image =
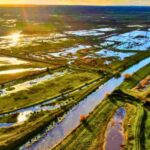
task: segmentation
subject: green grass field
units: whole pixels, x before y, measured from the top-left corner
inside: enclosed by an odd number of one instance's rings
[[[105,130],[106,130],[107,124],[113,115],[115,111],[119,106],[118,104],[118,106],[108,100],[104,100],[90,115],[86,120],[85,122],[81,123],[81,125],[76,129],[61,143],[53,149],[56,150],[70,149],[73,150],[80,149],[85,150],[96,149],[100,149],[103,147]]]
[[[86,85],[86,83],[90,82],[101,77],[103,77],[97,73],[81,72],[76,73],[72,72],[69,73],[69,72],[60,77],[56,77],[56,78],[36,85],[28,89],[14,93],[1,97],[0,98],[0,111],[1,113],[14,110],[14,109],[18,109],[24,107],[30,106],[41,102],[59,95],[61,95],[66,92],[69,91],[70,91],[81,86]]]
[[[32,145],[32,140],[38,139],[38,141],[42,139],[44,147],[51,143],[45,143],[45,134],[43,138],[43,133],[51,133],[50,129],[57,127],[58,123],[65,120],[65,116],[69,110],[76,108],[75,105],[85,103],[87,95],[93,96],[92,93],[103,86],[102,90],[106,88],[110,91],[118,84],[113,84],[108,87],[105,83],[110,79],[118,79],[123,71],[143,60],[150,57],[150,48],[143,49],[147,46],[144,42],[150,42],[149,29],[150,12],[147,8],[141,9],[132,7],[131,10],[118,7],[109,7],[108,11],[104,6],[100,10],[99,7],[69,6],[6,6],[0,7],[0,150],[15,150],[27,142]],[[126,74],[126,80],[111,93],[107,93],[105,99],[87,116],[81,115],[79,118],[81,122],[77,128],[72,127],[72,132],[63,140],[54,147],[54,150],[103,150],[105,146],[108,126],[111,122],[115,113],[118,108],[123,107],[126,112],[125,117],[121,125],[123,129],[124,142],[120,149],[127,150],[150,150],[150,112],[149,108],[150,96],[150,86],[138,91],[135,87],[150,74],[150,65],[147,65],[132,75]],[[20,123],[17,116],[27,112],[27,107],[36,108],[40,111],[32,112],[26,120]],[[111,45],[109,38],[116,36],[118,37]],[[18,69],[30,69],[32,70],[16,72],[14,71]],[[43,71],[38,70],[34,71],[35,68],[43,68]],[[139,34],[140,30],[145,31],[146,35],[142,33]],[[132,38],[132,31],[136,31],[137,36],[133,34]],[[121,37],[125,32],[128,36]],[[17,112],[21,109],[26,112]],[[12,127],[6,124],[13,123]],[[39,150],[48,150],[48,148]],[[84,107],[83,109],[89,110]]]
[[[72,107],[75,105],[90,93],[94,91],[99,85],[101,83],[94,83],[94,84],[87,87],[88,88],[83,89],[78,92],[73,93],[61,100],[57,102],[57,104],[61,104],[65,103],[65,105],[63,107],[56,109],[52,111],[41,111],[37,113],[35,113],[25,122],[23,124],[8,128],[4,128],[0,129],[0,135],[1,133],[0,142],[0,150],[11,150],[12,148],[20,145],[27,140],[32,137],[38,132],[48,125],[50,125],[56,122],[57,122],[57,117],[61,117],[64,114]],[[15,122],[16,120],[16,116],[14,117],[13,115],[13,118],[6,117],[2,118],[4,119],[0,118],[0,122],[9,121]]]

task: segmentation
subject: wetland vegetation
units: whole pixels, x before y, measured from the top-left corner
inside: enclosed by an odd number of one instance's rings
[[[47,150],[51,149],[58,150],[96,150],[100,149],[111,150],[149,150],[150,144],[150,42],[150,12],[149,7],[113,7],[55,6],[13,6],[0,6],[0,108],[0,150]]]

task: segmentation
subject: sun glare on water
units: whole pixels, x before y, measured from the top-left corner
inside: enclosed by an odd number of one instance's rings
[[[18,115],[17,119],[19,124],[20,123],[23,122],[27,120],[28,120],[32,113],[32,111],[24,111],[26,112],[22,112]]]
[[[21,32],[17,32],[12,34],[8,36],[7,35],[7,39],[11,40],[11,45],[15,46],[16,45],[17,45],[19,41],[22,36]]]

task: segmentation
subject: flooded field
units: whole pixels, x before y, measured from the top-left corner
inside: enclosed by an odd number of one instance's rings
[[[62,140],[74,129],[80,124],[80,115],[82,114],[87,115],[104,99],[107,95],[107,93],[110,93],[114,91],[124,80],[124,74],[129,73],[134,73],[141,68],[146,65],[150,63],[150,58],[147,59],[132,67],[123,72],[121,77],[117,79],[115,78],[113,78],[109,80],[103,85],[100,86],[96,91],[91,94],[86,98],[79,103],[79,104],[69,111],[65,118],[61,123],[57,124],[55,128],[54,128],[48,132],[47,133],[45,137],[40,140],[36,143],[32,145],[27,149],[32,149],[36,150],[39,149],[43,149],[45,150],[49,148],[52,148]],[[115,82],[115,86],[114,84]],[[26,150],[26,147],[25,148]]]
[[[112,36],[112,37],[106,39],[107,41],[111,41],[116,43],[118,44],[115,44],[114,48],[120,50],[125,50],[140,51],[144,51],[149,49],[150,47],[149,43],[150,37],[150,32],[148,31],[136,30],[134,31],[133,31],[121,34],[116,36]],[[109,43],[108,44],[109,46]]]
[[[68,34],[78,36],[84,36],[82,37],[87,36],[98,36],[103,35],[106,33],[104,32],[109,32],[117,30],[114,28],[101,28],[97,29],[85,30],[71,31],[65,32]]]
[[[123,108],[119,108],[115,114],[114,115],[114,116],[111,121],[108,125],[106,133],[106,141],[105,146],[104,146],[106,150],[115,150],[124,149],[122,148],[126,145],[124,145],[125,141],[124,143],[125,139],[124,134],[123,123],[125,115],[125,110]]]
[[[98,56],[106,58],[111,57],[115,57],[121,60],[123,60],[127,57],[129,57],[136,54],[137,53],[128,53],[118,52],[106,49],[104,49],[98,52],[95,53],[98,55]]]
[[[16,58],[10,57],[0,56],[0,67],[3,66],[13,65],[17,65],[26,64],[30,62],[22,60]]]
[[[91,46],[85,45],[77,45],[79,46],[72,47],[65,49],[64,48],[62,52],[54,53],[48,53],[51,55],[55,57],[57,57],[66,56],[72,54],[70,55],[74,55],[80,50],[82,50],[91,48]]]
[[[113,150],[129,149],[133,146],[136,150],[140,146],[142,150],[149,145],[148,136],[148,131],[145,135],[145,131],[149,126],[148,118],[149,120],[150,82],[150,16],[149,7],[123,7],[57,6],[38,6],[30,7],[23,6],[5,7],[0,7],[0,108],[0,150],[18,149],[23,150],[46,150],[55,149],[72,150],[77,149],[98,150],[96,149]],[[134,122],[132,127],[131,122]]]
[[[55,73],[51,75],[50,74],[48,75],[43,76],[35,79],[31,80],[18,84],[15,85],[8,88],[2,89],[1,90],[1,96],[4,96],[8,94],[15,93],[19,91],[28,89],[29,88],[38,84],[40,84],[49,80],[51,80],[55,78],[56,77],[64,75],[65,72],[57,72],[59,73]],[[11,90],[8,89],[10,88]]]
[[[14,47],[21,47],[19,48],[26,46],[35,44],[33,45],[39,45],[43,42],[47,42],[45,43],[52,42],[58,42],[67,40],[65,34],[54,33],[43,35],[26,35],[24,34],[20,31],[16,32],[15,32],[7,36],[1,36],[0,39],[0,44],[1,44],[0,48],[4,49],[8,49]]]

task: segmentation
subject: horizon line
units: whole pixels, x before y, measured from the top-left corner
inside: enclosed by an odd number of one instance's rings
[[[78,5],[64,4],[18,4],[20,3],[16,4],[9,4],[5,3],[7,4],[0,4],[0,6],[85,6],[89,7],[87,6],[96,7],[150,7],[150,4],[149,6],[145,5],[85,5],[87,4],[83,5],[85,4],[81,5],[82,4]]]

